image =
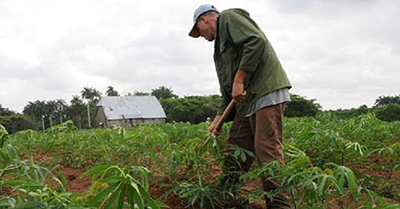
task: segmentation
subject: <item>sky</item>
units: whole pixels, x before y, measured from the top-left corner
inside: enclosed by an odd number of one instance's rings
[[[80,96],[84,87],[92,87],[105,94],[108,86],[112,86],[121,95],[136,92],[148,92],[161,86],[171,88],[175,94],[181,96],[219,94],[219,86],[213,60],[213,42],[209,42],[202,38],[189,38],[188,33],[193,25],[193,12],[200,4],[212,4],[220,11],[231,8],[244,8],[262,29],[274,48],[293,86],[290,92],[315,100],[326,110],[357,108],[362,105],[372,107],[378,96],[391,96],[400,95],[400,1],[396,0],[278,0],[220,0],[216,1],[182,0],[149,0],[145,1],[117,0],[0,0],[0,103],[2,107],[19,112],[30,102],[64,99],[68,104],[74,95]]]

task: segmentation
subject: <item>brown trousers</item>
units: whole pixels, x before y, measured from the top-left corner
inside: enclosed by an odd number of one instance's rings
[[[283,145],[282,137],[283,131],[283,115],[285,106],[285,102],[277,105],[265,107],[257,111],[256,114],[248,118],[236,114],[229,133],[229,143],[239,146],[239,147],[253,152],[259,165],[277,160],[284,166]],[[250,168],[255,158],[248,156],[246,162],[239,162],[228,157],[225,162],[225,172],[231,173],[228,175],[231,180],[236,181],[238,180],[237,172],[247,172]],[[284,203],[280,197],[278,197],[273,200],[266,199],[267,208],[286,208],[289,206]],[[276,188],[275,184],[264,179],[263,180],[263,187],[266,192],[270,191]]]

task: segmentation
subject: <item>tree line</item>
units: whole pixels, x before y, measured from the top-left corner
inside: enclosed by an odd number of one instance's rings
[[[90,128],[97,125],[94,122],[96,111],[96,106],[103,94],[95,88],[85,86],[79,95],[73,95],[69,105],[64,99],[59,98],[54,100],[44,101],[38,100],[29,102],[23,109],[22,113],[18,113],[14,111],[4,107],[0,103],[0,123],[6,128],[9,133],[13,133],[17,131],[27,129],[40,130],[44,130],[57,124],[62,123],[67,120],[72,120],[79,129]],[[177,94],[173,94],[172,89],[164,86],[160,86],[149,93],[147,92],[134,91],[133,93],[128,92],[127,96],[146,96],[150,95],[155,96],[159,99],[178,98]],[[108,86],[105,95],[108,96],[120,96],[119,92],[112,86]]]
[[[58,99],[46,101],[30,101],[23,109],[22,115],[0,105],[0,123],[6,128],[9,133],[13,133],[17,131],[26,129],[43,130],[54,125],[62,123],[67,120],[72,120],[78,129],[97,127],[94,121],[96,110],[96,106],[103,94],[95,88],[85,86],[79,95],[73,95],[68,105],[64,99]],[[151,95],[156,97],[160,102],[167,116],[167,122],[181,122],[200,123],[206,121],[207,118],[213,118],[217,111],[221,97],[218,95],[196,96],[185,96],[180,98],[174,93],[172,89],[164,86],[160,86],[148,92],[143,92],[135,91],[125,96],[146,96]],[[400,120],[400,96],[381,96],[375,100],[374,107],[369,108],[365,105],[348,110],[342,110],[328,111],[342,118],[356,116],[370,112],[375,113],[380,120],[393,121]],[[315,99],[308,99],[299,95],[291,94],[291,101],[287,105],[285,112],[285,117],[301,117],[308,116],[312,117],[321,112],[322,106],[317,103]],[[119,92],[109,85],[104,95],[109,96],[120,96]]]
[[[365,114],[369,113],[373,113],[379,119],[385,121],[391,122],[396,121],[400,121],[400,95],[393,96],[379,96],[375,101],[374,105],[370,109],[366,105],[362,105],[357,108],[332,110],[328,111],[336,115],[341,118],[345,118],[354,117]]]

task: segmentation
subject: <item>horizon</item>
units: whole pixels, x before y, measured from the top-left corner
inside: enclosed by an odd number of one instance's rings
[[[193,12],[203,1],[190,1],[176,0],[168,1],[152,0],[143,2],[94,0],[59,0],[55,1],[7,0],[0,2],[0,54],[0,104],[10,110],[21,111],[29,101],[63,99],[67,101],[88,85],[104,93],[108,85],[112,86],[122,94],[135,91],[144,92],[160,86],[170,87],[181,97],[188,95],[208,95],[219,94],[219,86],[213,61],[213,44],[201,38],[195,39],[187,36],[193,25]],[[400,95],[399,79],[400,75],[400,21],[393,21],[400,18],[400,1],[392,0],[348,1],[321,1],[315,0],[301,1],[285,0],[281,1],[265,0],[222,0],[209,2],[221,11],[231,8],[244,8],[264,32],[277,54],[293,86],[290,92],[315,100],[326,110],[357,108],[363,105],[372,106],[379,96]]]

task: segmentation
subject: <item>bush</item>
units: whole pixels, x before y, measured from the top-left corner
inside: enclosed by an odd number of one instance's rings
[[[357,117],[361,115],[367,114],[373,111],[365,105],[363,105],[358,108],[345,109],[329,110],[328,112],[332,113],[339,117],[339,118],[344,119],[352,117]]]
[[[375,113],[377,118],[381,120],[391,122],[396,121],[400,121],[400,105],[398,104],[390,104],[378,109],[376,109]]]
[[[7,108],[3,108],[1,104],[0,105],[0,116],[9,116],[13,114],[16,114],[14,111],[10,110]]]
[[[320,113],[321,105],[317,103],[315,103],[315,99],[308,100],[304,97],[300,96],[299,95],[291,94],[291,100],[287,105],[287,106],[285,110],[285,116],[288,117],[294,117],[315,116],[319,111]]]
[[[30,129],[38,129],[38,124],[34,122],[31,118],[25,115],[15,114],[8,116],[0,116],[0,124],[2,124],[8,132],[10,134],[14,133],[21,130]]]
[[[172,98],[159,100],[167,116],[168,122],[189,122],[193,124],[200,123],[206,121],[207,117],[213,118],[216,114],[218,109],[220,100],[220,96],[216,95],[212,95],[208,96],[190,96],[183,98],[174,99]]]

